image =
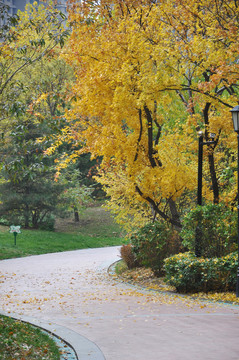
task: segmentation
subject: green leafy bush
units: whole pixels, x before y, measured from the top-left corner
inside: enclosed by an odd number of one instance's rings
[[[213,204],[209,204],[204,206],[199,206],[192,210],[184,217],[182,222],[183,226],[180,234],[183,240],[183,245],[190,251],[195,252],[195,235],[197,229],[200,233],[200,252],[202,257],[220,257],[228,254],[236,250],[237,238],[237,214],[233,212],[226,206],[222,204],[217,205]]]
[[[55,227],[55,217],[52,213],[47,213],[43,219],[38,221],[37,225],[33,226],[35,225],[30,221],[29,222],[29,228],[33,228],[43,230],[54,231]],[[25,221],[24,223],[24,218],[19,212],[18,214],[15,210],[9,217],[8,215],[0,217],[0,224],[2,225],[9,226],[13,224],[18,225],[20,225],[23,229],[24,227]]]
[[[131,236],[130,241],[132,245],[133,252],[135,253],[139,265],[151,268],[155,274],[158,276],[163,274],[163,260],[167,257],[176,253],[182,250],[181,245],[181,241],[179,236],[177,232],[167,225],[166,223],[154,222],[146,225],[140,229]]]
[[[215,290],[216,291],[222,291],[235,290],[236,286],[236,279],[238,262],[237,259],[237,251],[220,258],[198,258],[192,253],[188,252],[186,253],[181,253],[168,258],[164,260],[165,280],[168,284],[176,287],[177,291],[185,293],[190,292],[197,292],[201,291],[206,292]]]

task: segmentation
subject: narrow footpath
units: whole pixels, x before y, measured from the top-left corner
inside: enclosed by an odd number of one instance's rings
[[[107,273],[108,266],[119,259],[119,247],[81,250],[0,261],[0,310],[7,313],[29,316],[49,324],[53,323],[62,326],[87,338],[99,347],[106,360],[235,360],[239,360],[239,306],[219,304],[191,300],[187,297],[164,294],[140,290],[125,284],[119,283]]]

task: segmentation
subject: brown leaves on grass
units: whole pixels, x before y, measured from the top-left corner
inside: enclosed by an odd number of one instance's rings
[[[155,276],[152,270],[148,268],[140,267],[141,268],[136,268],[129,270],[127,270],[122,273],[118,276],[121,280],[126,281],[132,284],[140,286],[144,288],[155,290],[171,291],[175,291],[174,287],[170,286],[167,285],[162,278],[155,277]]]
[[[1,359],[8,360],[32,360],[36,359],[47,360],[51,360],[58,359],[58,350],[53,340],[49,338],[38,329],[31,326],[20,321],[15,320],[1,315],[0,320],[0,339]]]

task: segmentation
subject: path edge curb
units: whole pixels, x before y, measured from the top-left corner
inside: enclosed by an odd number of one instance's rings
[[[146,287],[141,286],[137,284],[134,284],[129,281],[125,281],[119,277],[117,275],[115,271],[116,264],[123,260],[121,259],[116,261],[109,266],[107,271],[108,275],[112,277],[116,275],[116,277],[114,277],[114,281],[115,281],[119,283],[124,284],[131,287],[141,291],[144,292],[151,293],[149,292],[155,293],[159,293],[173,297],[179,297],[186,298],[194,300],[199,300],[202,302],[212,304],[216,304],[220,306],[224,306],[233,308],[238,309],[239,305],[239,304],[236,304],[229,302],[217,300],[218,301],[213,301],[209,299],[198,298],[193,296],[192,294],[188,294],[176,293],[172,291],[150,289]]]
[[[106,360],[102,352],[96,344],[85,337],[74,331],[70,329],[55,323],[43,321],[37,318],[30,317],[25,315],[21,315],[14,313],[10,312],[6,312],[0,309],[0,314],[14,319],[19,320],[39,328],[46,331],[52,335],[60,339],[72,348],[75,353],[77,360]]]

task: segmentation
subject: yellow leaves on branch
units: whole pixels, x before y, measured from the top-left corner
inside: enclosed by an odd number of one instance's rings
[[[222,148],[235,146],[229,109],[236,105],[239,68],[238,60],[238,51],[239,31],[237,19],[239,11],[234,1],[222,1],[219,6],[216,0],[181,0],[153,2],[144,0],[138,1],[113,1],[103,0],[96,4],[85,2],[72,6],[72,33],[70,41],[65,51],[65,57],[75,70],[76,80],[73,89],[76,99],[68,113],[69,127],[68,137],[84,144],[85,150],[91,152],[93,157],[99,156],[103,158],[100,180],[106,187],[116,206],[130,204],[130,197],[135,204],[140,201],[140,193],[136,194],[135,189],[137,185],[143,194],[142,203],[148,197],[158,204],[164,199],[178,200],[186,190],[193,191],[196,187],[197,161],[197,141],[196,126],[199,125],[208,132],[215,132],[218,137],[218,146],[213,153],[216,163],[222,162]],[[210,197],[210,172],[206,178],[205,196]],[[75,138],[76,123],[78,128],[78,137]],[[221,170],[218,164],[216,171]]]

